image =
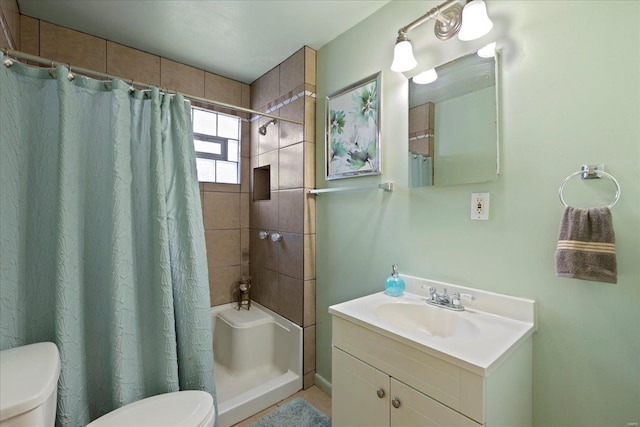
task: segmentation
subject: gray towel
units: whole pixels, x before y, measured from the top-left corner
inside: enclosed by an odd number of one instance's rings
[[[611,212],[608,207],[602,207],[585,209],[568,206],[565,210],[561,223],[556,253],[556,276],[561,277],[566,277],[600,282],[617,283],[617,268],[615,250],[615,237],[612,222]]]

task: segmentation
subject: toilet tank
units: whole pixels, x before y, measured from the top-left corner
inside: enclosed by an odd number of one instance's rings
[[[42,342],[0,351],[0,427],[35,426],[53,426],[55,422],[57,393],[57,386],[60,369],[60,361],[58,349],[54,343],[48,342]]]

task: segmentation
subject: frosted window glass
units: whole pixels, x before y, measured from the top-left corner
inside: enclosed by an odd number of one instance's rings
[[[216,154],[222,154],[222,148],[221,144],[213,142],[199,140],[195,139],[194,142],[195,151],[198,152]]]
[[[216,114],[212,112],[207,111],[194,108],[192,109],[193,113],[193,129],[194,133],[198,133],[210,135],[216,135]]]
[[[234,139],[238,139],[239,131],[239,126],[240,120],[236,117],[228,116],[220,114],[218,116],[218,136],[226,138]]]
[[[196,158],[197,174],[199,182],[216,182],[216,161],[214,160],[200,158]]]
[[[237,180],[238,174],[238,163],[231,162],[217,161],[217,176],[216,174],[217,182],[224,183],[230,183],[234,184],[238,182]]]
[[[227,145],[227,160],[235,162],[238,162],[238,141],[236,140],[228,140]]]
[[[196,107],[192,107],[192,120],[194,135],[194,147],[198,157],[196,161],[199,182],[217,182],[239,184],[241,121],[238,117],[227,115]]]

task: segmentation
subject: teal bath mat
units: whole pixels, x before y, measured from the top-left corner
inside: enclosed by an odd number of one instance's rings
[[[261,418],[247,427],[290,427],[294,426],[299,427],[331,427],[331,419],[311,405],[305,400],[301,398],[296,398]]]

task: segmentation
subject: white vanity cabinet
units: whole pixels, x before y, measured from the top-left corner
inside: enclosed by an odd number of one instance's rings
[[[480,425],[379,370],[334,347],[332,351],[334,375],[332,389],[332,426],[360,426],[364,427],[383,426],[443,426],[476,427]]]
[[[347,426],[449,426],[468,427],[531,426],[532,419],[532,336],[535,331],[533,301],[518,299],[512,302],[519,306],[513,309],[502,309],[498,314],[471,309],[460,314],[465,322],[471,322],[478,331],[474,335],[428,336],[417,328],[397,328],[381,320],[376,309],[386,304],[414,304],[425,303],[423,297],[409,294],[402,298],[394,299],[380,293],[332,306],[329,311],[332,315],[332,425],[336,427]],[[487,294],[484,305],[503,307],[512,297],[499,297]],[[503,316],[511,312],[530,313],[531,320]]]

